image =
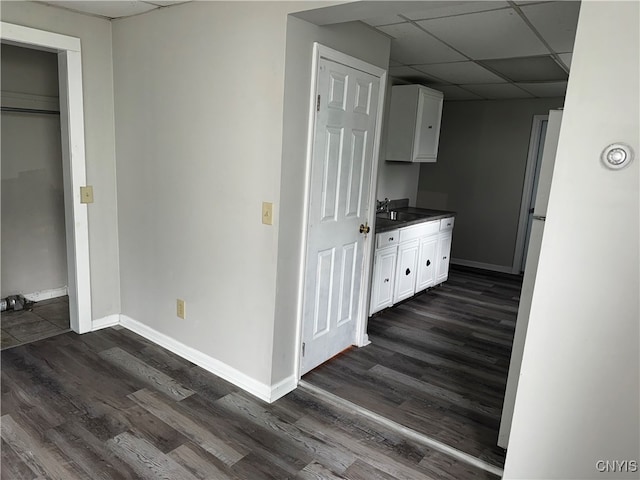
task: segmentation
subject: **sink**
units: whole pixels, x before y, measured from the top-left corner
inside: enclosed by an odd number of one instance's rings
[[[395,221],[403,221],[401,222],[411,221],[419,219],[424,218],[424,215],[412,213],[395,211],[391,211],[387,212],[381,212],[377,213],[377,218],[390,220]]]

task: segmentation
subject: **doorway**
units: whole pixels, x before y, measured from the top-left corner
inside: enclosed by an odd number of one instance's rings
[[[80,39],[8,23],[2,21],[0,37],[3,44],[54,53],[57,57],[58,70],[63,187],[67,283],[68,287],[70,327],[75,333],[85,333],[92,329],[91,298],[87,205],[81,202],[80,187],[86,184],[82,74]]]
[[[311,145],[309,156],[310,188],[307,200],[307,218],[306,247],[299,369],[299,377],[352,345],[366,345],[367,290],[372,246],[369,223],[373,223],[375,186],[381,123],[381,107],[384,98],[386,74],[384,70],[355,58],[314,43],[312,101],[309,141]]]
[[[534,115],[532,125],[525,173],[517,238],[512,273],[516,274],[520,274],[524,272],[533,218],[535,200],[539,182],[541,162],[548,122],[548,115]]]

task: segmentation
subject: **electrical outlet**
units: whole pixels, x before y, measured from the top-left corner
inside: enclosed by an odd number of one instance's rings
[[[87,204],[92,203],[94,202],[93,191],[93,187],[91,186],[83,186],[85,187],[80,187],[81,192],[81,203]]]
[[[177,299],[177,316],[182,319],[186,319],[186,305],[184,300],[182,299]]]
[[[262,205],[262,223],[268,225],[272,225],[273,223],[273,204],[270,202],[263,202]]]

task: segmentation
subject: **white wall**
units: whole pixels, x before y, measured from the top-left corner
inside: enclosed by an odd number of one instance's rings
[[[92,314],[95,319],[120,312],[120,292],[118,262],[117,213],[115,173],[112,61],[111,56],[111,24],[107,20],[79,14],[37,3],[3,1],[0,16],[2,21],[81,38],[83,70],[85,137],[87,176],[87,182],[94,186],[95,203],[88,207],[90,259],[92,296]]]
[[[638,471],[626,473],[600,473],[596,461],[640,461],[640,393],[639,322],[640,260],[639,256],[640,182],[640,100],[638,91],[640,65],[639,2],[583,2],[581,9],[540,259],[534,293],[504,477],[508,479],[552,478],[557,479],[638,478]],[[628,143],[636,152],[636,160],[624,170],[610,171],[603,166],[598,156],[607,145],[619,141]],[[613,24],[617,28],[601,28]]]
[[[48,290],[63,289],[67,284],[64,202],[60,124],[59,115],[30,113],[2,112],[1,173],[2,180],[1,247],[1,298],[13,294],[31,294]],[[7,45],[1,45],[2,106],[49,110],[57,110],[58,96],[57,54]]]
[[[122,284],[122,313],[218,361],[264,386],[270,384],[278,246],[280,173],[282,144],[285,44],[287,13],[297,7],[295,2],[192,2],[113,22],[113,36],[120,249]],[[261,224],[261,201],[274,202],[274,226]],[[186,321],[176,318],[176,298],[186,300]]]
[[[287,25],[284,124],[280,202],[280,227],[277,264],[277,290],[276,295],[272,382],[276,383],[294,374],[295,358],[295,348],[300,339],[296,335],[296,324],[298,312],[298,286],[300,279],[300,265],[304,257],[302,245],[304,192],[306,152],[308,135],[309,109],[313,42],[317,42],[385,69],[388,65],[390,46],[389,38],[378,33],[361,23],[355,22],[320,27],[290,15]]]
[[[452,259],[477,263],[496,270],[511,271],[516,243],[521,201],[533,116],[537,114],[547,114],[551,108],[563,107],[563,98],[545,98],[539,99],[480,101],[451,101],[444,104],[438,159],[437,163],[426,163],[421,165],[416,205],[420,207],[457,211],[456,228],[452,249]]]

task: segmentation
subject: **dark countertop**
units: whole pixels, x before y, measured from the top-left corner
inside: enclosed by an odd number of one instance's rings
[[[380,233],[429,221],[433,221],[456,216],[455,212],[439,210],[426,209],[414,207],[404,207],[392,209],[398,212],[401,212],[420,215],[420,217],[413,220],[405,221],[390,220],[376,216],[375,234]]]

